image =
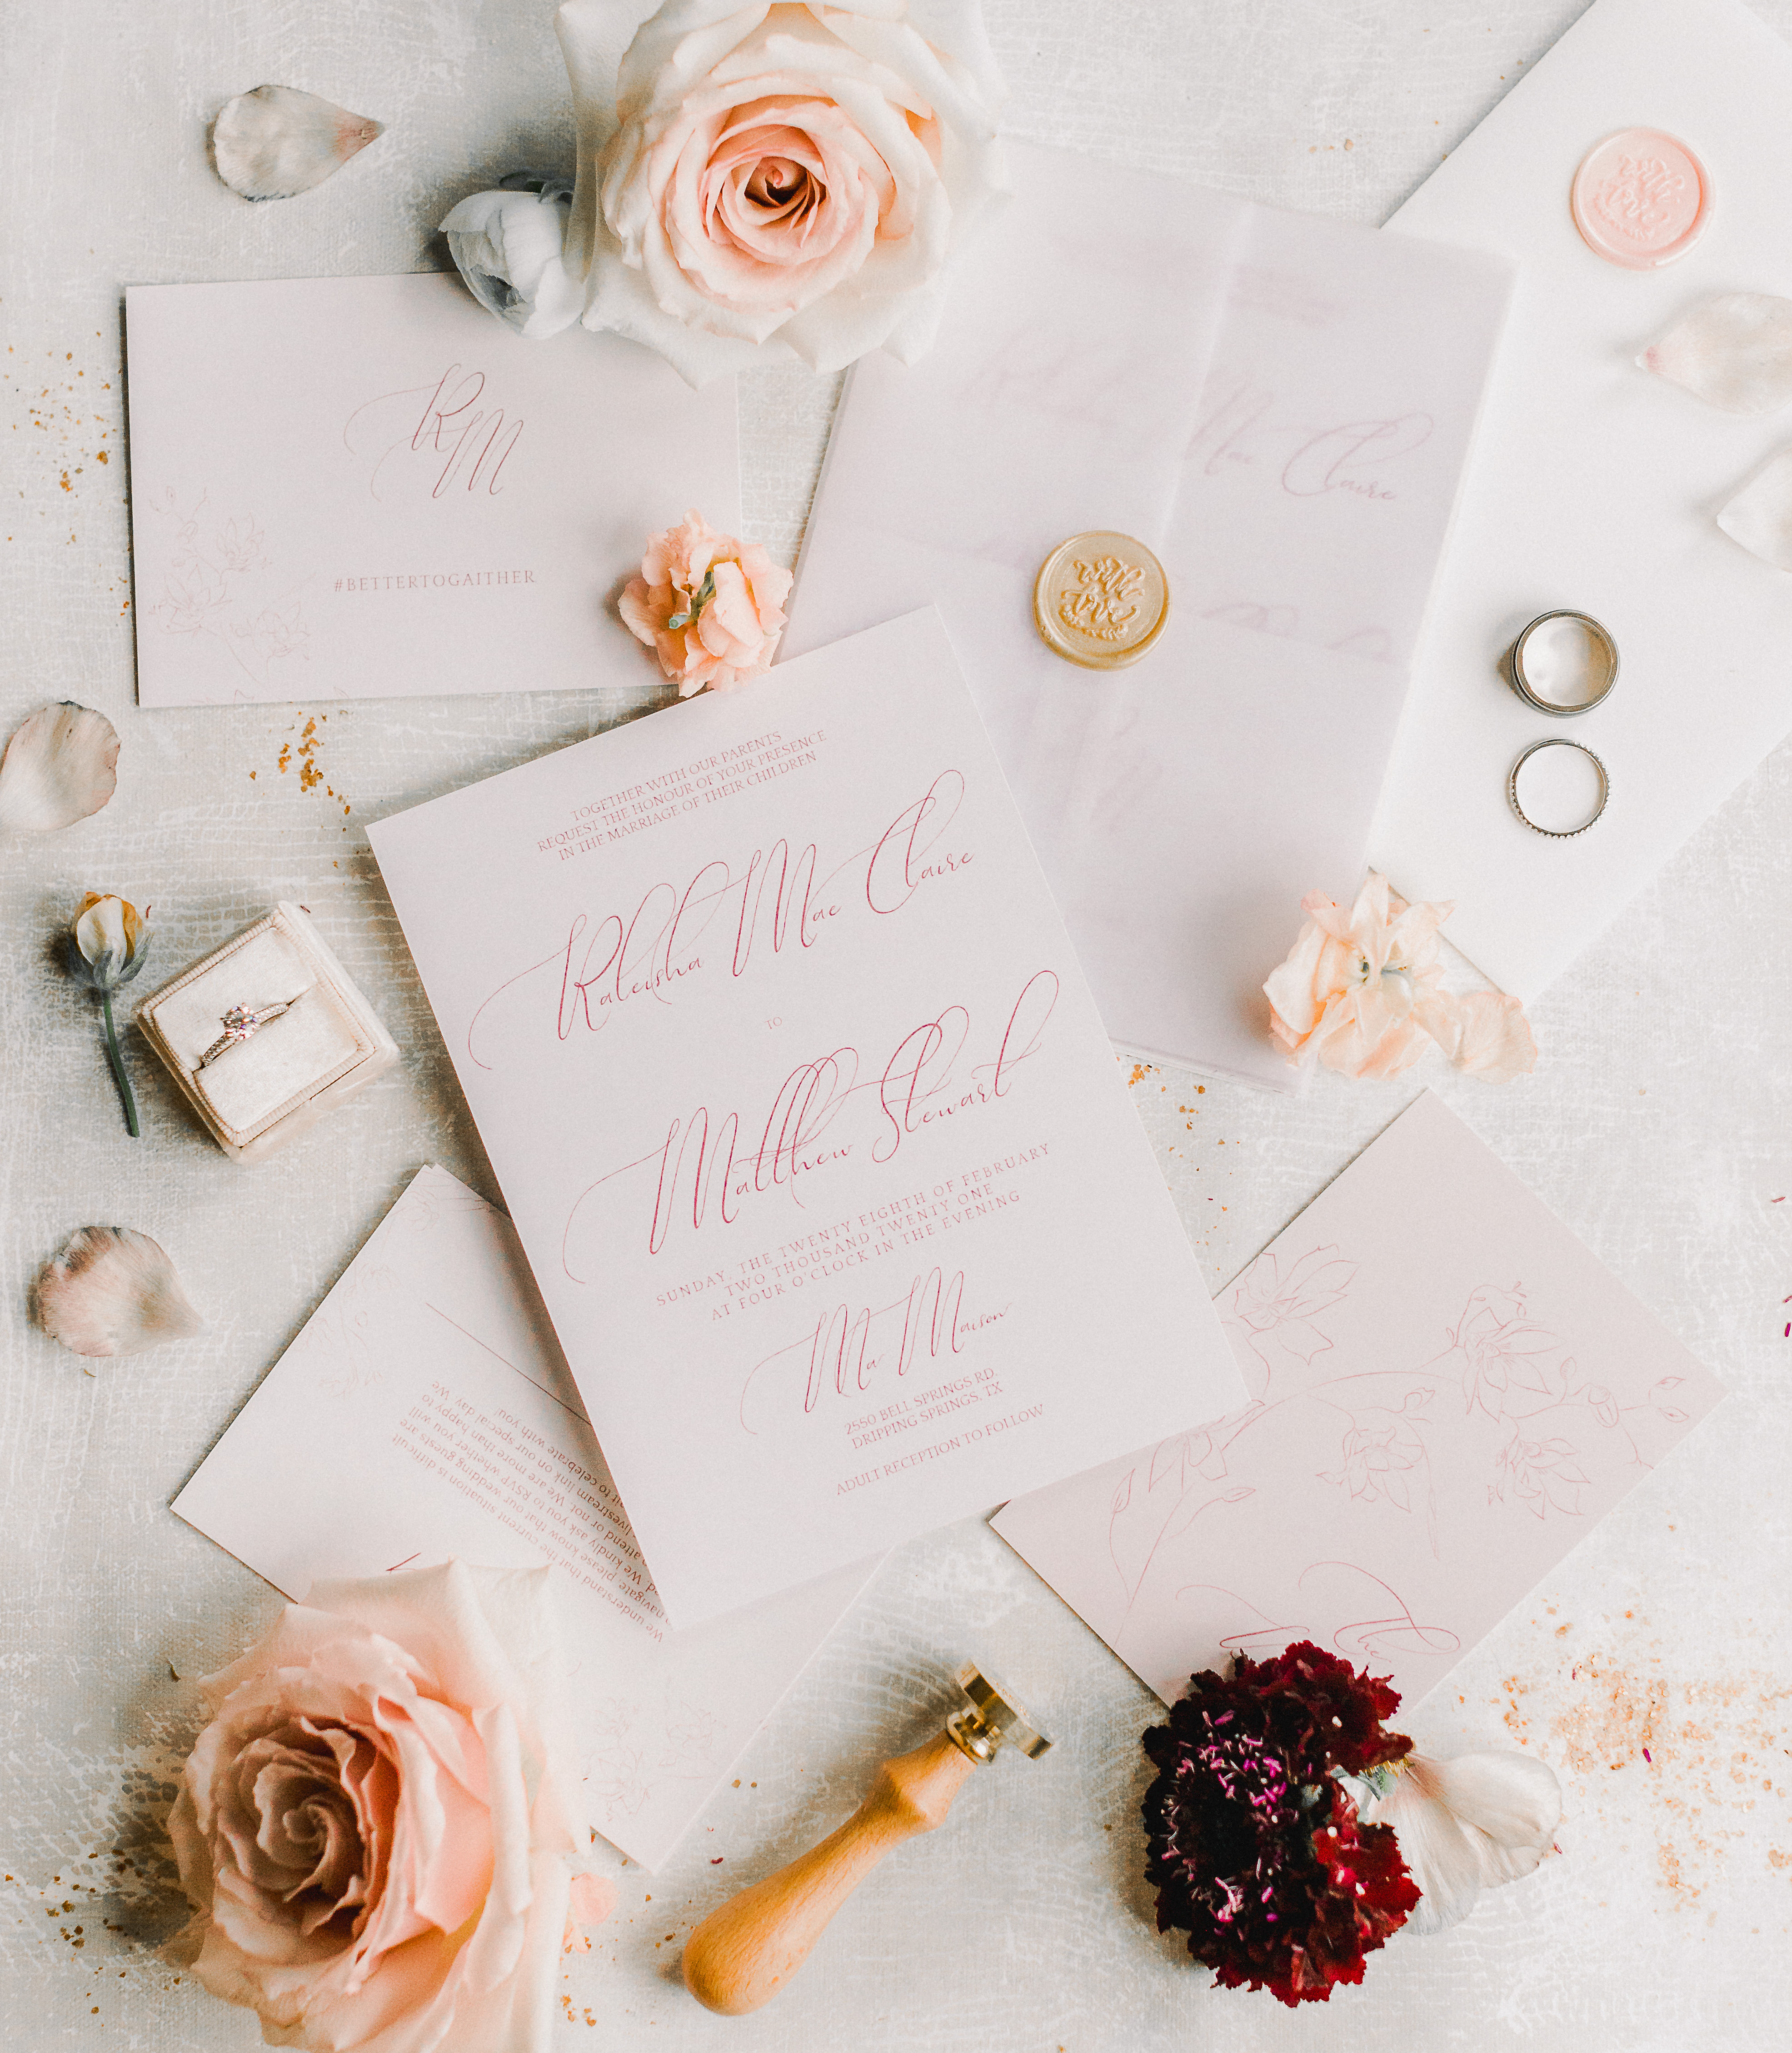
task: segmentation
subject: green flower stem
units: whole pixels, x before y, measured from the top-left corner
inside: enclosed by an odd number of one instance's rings
[[[140,1131],[137,1109],[118,1041],[109,991],[101,992],[108,1059],[123,1105],[128,1132],[131,1137],[139,1137]]]
[[[712,565],[708,570],[688,610],[669,617],[666,623],[669,631],[686,627],[696,622],[704,606],[714,599],[716,589],[714,569]]]

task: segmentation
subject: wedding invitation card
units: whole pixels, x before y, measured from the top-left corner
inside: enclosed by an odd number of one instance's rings
[[[139,703],[147,706],[343,699],[661,684],[657,665],[614,614],[614,591],[638,566],[645,539],[697,505],[725,530],[737,528],[739,500],[734,381],[695,393],[653,353],[614,336],[579,335],[555,349],[522,340],[480,307],[451,273],[127,289],[128,415]]]
[[[378,823],[370,834],[384,878],[568,1360],[667,1611],[679,1627],[716,1615],[1214,1415],[1236,1402],[1239,1380],[1186,1238],[939,618],[928,611],[887,624],[721,695],[708,693]]]
[[[1003,1508],[994,1527],[1148,1686],[1171,1702],[1194,1672],[1308,1639],[1392,1680],[1409,1701],[1433,1688],[1722,1398],[1723,1388],[1437,1098],[1423,1094],[1220,1296],[1225,1326],[1249,1394],[1243,1409]]]
[[[1013,147],[1015,194],[974,269],[957,279],[935,350],[912,367],[874,355],[856,365],[836,421],[807,535],[784,647],[787,658],[922,603],[941,607],[1113,1038],[1132,1052],[1292,1089],[1297,1080],[1269,1038],[1262,983],[1293,940],[1302,895],[1318,887],[1348,901],[1360,884],[1372,813],[1512,287],[1503,259],[1258,206],[1062,153]],[[1131,668],[1086,670],[1053,654],[1034,628],[1033,583],[1042,561],[1065,538],[1098,528],[1130,533],[1160,555],[1170,589],[1168,624],[1155,647]]]
[[[574,1710],[593,1821],[619,1849],[649,1868],[659,1867],[867,1580],[872,1564],[845,1570],[712,1625],[672,1632],[508,1220],[441,1168],[423,1168],[174,1501],[174,1510],[296,1601],[319,1579],[364,1576],[457,1557],[481,1566],[549,1566],[565,1631]]]

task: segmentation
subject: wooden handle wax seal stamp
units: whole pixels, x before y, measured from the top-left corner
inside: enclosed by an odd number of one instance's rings
[[[971,1772],[1007,1745],[1037,1760],[1051,1745],[1012,1695],[968,1663],[956,1677],[968,1705],[951,1714],[942,1732],[916,1749],[881,1764],[870,1793],[853,1816],[829,1837],[786,1867],[736,1894],[696,1926],[684,1950],[683,1975],[687,1989],[710,2010],[743,2016],[763,2005],[791,1979],[845,1900],[884,1855],[906,1839],[940,1826]]]

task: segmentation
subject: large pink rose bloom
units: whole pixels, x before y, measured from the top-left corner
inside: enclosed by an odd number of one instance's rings
[[[1272,1003],[1271,1029],[1296,1067],[1318,1062],[1351,1079],[1389,1079],[1412,1066],[1435,1042],[1461,1070],[1487,1081],[1504,1082],[1535,1069],[1536,1043],[1519,999],[1493,991],[1457,995],[1445,990],[1438,932],[1453,907],[1447,902],[1410,905],[1391,891],[1384,876],[1372,872],[1351,909],[1316,891],[1301,901],[1308,919],[1288,956],[1262,987]]]
[[[705,689],[726,691],[767,669],[786,618],[781,606],[792,585],[792,574],[775,563],[762,546],[717,533],[693,510],[680,526],[651,536],[644,555],[641,575],[630,581],[618,603],[622,617],[637,639],[657,650],[664,674],[678,682],[681,698]]]
[[[573,85],[579,139],[577,181],[563,254],[566,276],[585,280],[584,325],[615,329],[662,351],[692,383],[774,356],[829,372],[880,345],[911,362],[931,344],[943,304],[945,265],[1006,189],[995,130],[1002,91],[975,0],[838,0],[838,5],[766,5],[766,0],[668,0],[637,32],[616,76],[605,57],[614,0],[565,0],[556,21]]]
[[[342,2053],[546,2053],[560,1954],[573,1919],[595,1922],[614,1903],[613,1885],[581,1874],[589,1835],[574,1819],[578,1772],[568,1743],[547,1572],[473,1570],[453,1562],[443,1568],[316,1586],[249,1655],[200,1685],[211,1714],[188,1761],[170,1824],[183,1885],[198,1911],[183,1939],[198,1979],[214,1994],[258,2011],[266,2043]]]

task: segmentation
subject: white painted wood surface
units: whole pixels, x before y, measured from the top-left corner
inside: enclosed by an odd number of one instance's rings
[[[0,1472],[0,1999],[8,2045],[247,2047],[255,2024],[164,1965],[154,1942],[179,1921],[157,1830],[194,1724],[191,1691],[175,1680],[221,1663],[263,1627],[276,1604],[166,1505],[419,1164],[434,1160],[496,1195],[366,848],[363,823],[384,812],[581,737],[619,715],[619,704],[572,696],[140,714],[133,707],[120,290],[125,283],[409,269],[445,261],[433,224],[465,192],[516,165],[570,163],[571,124],[546,0],[0,0],[0,724],[64,696],[100,706],[124,737],[119,795],[79,828],[0,854],[0,1134],[6,1337]],[[1792,1347],[1792,750],[1782,749],[1534,1011],[1544,1061],[1537,1078],[1502,1092],[1455,1084],[1428,1067],[1398,1087],[1323,1079],[1296,1103],[1151,1072],[1133,1092],[1216,1286],[1278,1230],[1404,1103],[1421,1078],[1453,1104],[1733,1388],[1735,1398],[1409,1721],[1423,1745],[1524,1744],[1563,1775],[1563,1855],[1441,1939],[1396,1938],[1366,1987],[1297,2019],[1269,2000],[1210,1991],[1171,1939],[1159,1938],[1139,1870],[1145,1693],[1029,1572],[974,1522],[899,1555],[667,1872],[616,1866],[623,1889],[594,1953],[568,1963],[559,2038],[567,2047],[1052,2050],[1452,2047],[1678,2052],[1782,2047],[1792,2034],[1792,1635],[1784,1467]],[[1016,134],[1363,221],[1378,221],[1578,11],[1577,0],[988,0]],[[244,1171],[220,1155],[141,1051],[132,1050],[146,1135],[131,1142],[119,1121],[90,1003],[54,968],[50,940],[84,889],[113,889],[155,906],[165,975],[281,896],[317,913],[406,1050],[402,1070],[271,1164]],[[1059,1744],[1037,1767],[1003,1761],[966,1792],[948,1829],[900,1851],[864,1887],[802,1974],[765,2012],[728,2023],[701,2012],[676,1980],[679,1944],[724,1894],[806,1845],[858,1800],[874,1762],[923,1738],[947,1699],[946,1677],[966,1655],[990,1662],[1035,1706]],[[31,1274],[69,1231],[96,1219],[134,1225],[161,1238],[211,1321],[197,1341],[94,1375],[29,1328],[23,1305]],[[215,180],[206,124],[229,94],[266,80],[316,89],[388,125],[343,174],[294,202],[249,206]],[[751,379],[743,392],[748,530],[793,556],[836,393],[796,373]],[[1723,718],[1721,687],[1686,680],[1688,729]],[[1792,0],[1756,0],[1792,36]]]

